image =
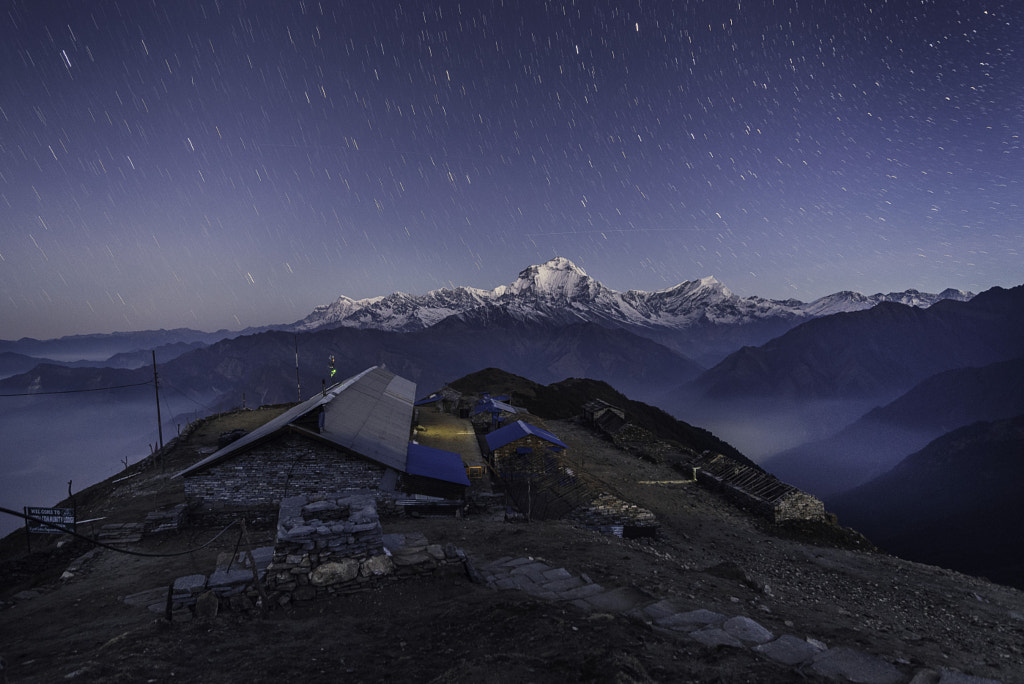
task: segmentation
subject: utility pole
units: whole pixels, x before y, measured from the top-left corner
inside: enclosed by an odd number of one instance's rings
[[[161,467],[163,471],[163,455],[162,451],[163,447],[162,428],[162,424],[160,412],[160,408],[158,382],[158,376],[156,367],[155,350],[152,350],[152,357],[154,380],[154,385],[156,397],[156,402],[158,426],[159,446],[161,450]]]
[[[297,384],[297,399],[300,403],[302,401],[301,396],[301,387],[299,375],[299,362],[297,341],[297,332],[294,336],[295,352],[296,382]]]

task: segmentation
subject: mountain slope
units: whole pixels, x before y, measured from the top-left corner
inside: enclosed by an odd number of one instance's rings
[[[907,458],[889,472],[860,487],[826,502],[846,525],[852,525],[886,550],[910,559],[977,574],[982,573],[996,581],[1021,586],[1024,575],[1024,498],[1020,494],[1020,484],[1024,479],[1024,415],[1005,420],[977,423],[948,433]]]
[[[300,356],[299,380],[305,396],[319,390],[327,375],[327,359],[334,355],[339,375],[350,375],[382,362],[393,371],[417,383],[424,394],[440,386],[444,381],[488,366],[501,365],[518,374],[546,384],[570,377],[588,377],[603,380],[619,389],[644,398],[696,376],[700,368],[690,360],[658,344],[621,329],[608,329],[589,322],[564,326],[520,321],[501,311],[481,311],[467,318],[451,318],[438,325],[410,334],[346,328],[327,329],[298,335],[278,331],[242,336],[199,349],[159,365],[160,382],[188,400],[217,410],[240,405],[244,392],[250,406],[291,400],[296,397],[295,346]],[[63,391],[146,382],[153,378],[149,368],[131,371],[91,368],[78,369],[43,365],[26,373],[0,381],[0,389],[8,393]]]
[[[908,455],[949,431],[978,421],[1006,419],[1024,413],[1024,357],[977,368],[966,368],[949,371],[930,377],[888,405],[874,409],[834,435],[784,451],[764,461],[762,465],[780,478],[820,497],[828,497],[864,483],[888,471]]]
[[[487,368],[450,383],[453,388],[468,393],[489,392],[496,395],[509,394],[514,405],[526,408],[530,413],[552,419],[570,419],[583,413],[583,404],[596,399],[603,400],[625,411],[630,422],[649,431],[661,439],[670,440],[697,453],[710,450],[727,455],[739,462],[759,470],[758,466],[737,450],[708,431],[674,418],[657,407],[631,399],[604,382],[585,378],[570,378],[545,386],[496,368]]]
[[[955,368],[973,365],[979,366],[1016,357],[1024,346],[1024,285],[1011,289],[994,288],[967,302],[944,300],[924,310],[893,303],[882,303],[869,310],[837,314],[809,321],[759,348],[745,348],[733,354],[698,378],[694,386],[708,397],[723,398],[770,396],[802,399],[870,397],[888,401],[930,375]]]

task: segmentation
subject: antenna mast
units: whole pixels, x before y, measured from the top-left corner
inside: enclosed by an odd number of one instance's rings
[[[156,402],[158,426],[159,446],[161,450],[163,449],[162,426],[162,422],[160,412],[160,407],[158,383],[158,376],[156,367],[155,348],[152,352],[152,357],[154,380],[154,385],[156,397]],[[161,463],[163,459],[163,457],[161,453]]]

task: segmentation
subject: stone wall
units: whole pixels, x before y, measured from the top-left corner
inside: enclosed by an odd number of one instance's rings
[[[386,467],[301,435],[288,432],[263,444],[255,446],[204,470],[185,476],[185,494],[193,508],[208,511],[237,509],[254,510],[276,508],[281,501],[289,496],[361,489],[379,489]]]
[[[465,573],[466,553],[452,545],[429,544],[423,535],[383,534],[377,510],[374,491],[361,491],[324,495],[288,497],[281,503],[275,548],[265,576],[268,597],[272,604],[285,605],[293,601],[307,601],[363,590],[378,582],[441,572]]]
[[[284,499],[281,503],[276,541],[272,561],[267,570],[266,581],[271,600],[283,605],[293,600],[310,600],[360,589],[362,584],[393,574],[394,566],[383,545],[383,536],[373,492],[363,491],[324,495],[300,495]]]
[[[776,523],[791,520],[823,521],[826,517],[823,502],[765,472],[735,461],[725,455],[706,452],[694,461],[698,482],[711,489],[719,491],[736,504]]]
[[[824,521],[827,517],[823,501],[797,489],[776,503],[773,512],[773,522],[781,522],[791,520],[811,520]]]
[[[655,536],[660,524],[651,511],[623,500],[607,492],[603,492],[591,502],[572,511],[569,517],[575,524],[607,534],[629,538]]]

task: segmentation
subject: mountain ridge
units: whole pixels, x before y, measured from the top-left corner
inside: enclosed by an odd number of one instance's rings
[[[739,297],[712,275],[656,291],[630,290],[619,292],[606,287],[568,259],[556,256],[545,263],[524,268],[513,283],[488,290],[463,286],[437,289],[420,296],[397,292],[389,295],[355,300],[343,295],[332,303],[319,306],[308,316],[291,325],[296,330],[311,330],[322,326],[370,327],[403,331],[427,327],[450,315],[456,315],[481,306],[506,308],[522,318],[548,318],[562,321],[569,317],[624,326],[687,328],[701,323],[736,324],[771,318],[801,320],[839,312],[868,308],[882,302],[894,301],[917,307],[929,306],[943,299],[969,300],[974,294],[948,288],[939,294],[922,293],[916,290],[867,296],[848,291],[839,292],[805,303],[795,299],[773,300],[756,296]]]
[[[1010,289],[992,288],[967,301],[943,300],[926,309],[886,301],[866,310],[846,312],[807,321],[762,346],[742,348],[697,378],[696,387],[708,396],[729,397],[769,395],[806,398],[869,397],[888,402],[930,375],[964,366],[978,366],[1014,358],[1024,346],[1024,285]]]

